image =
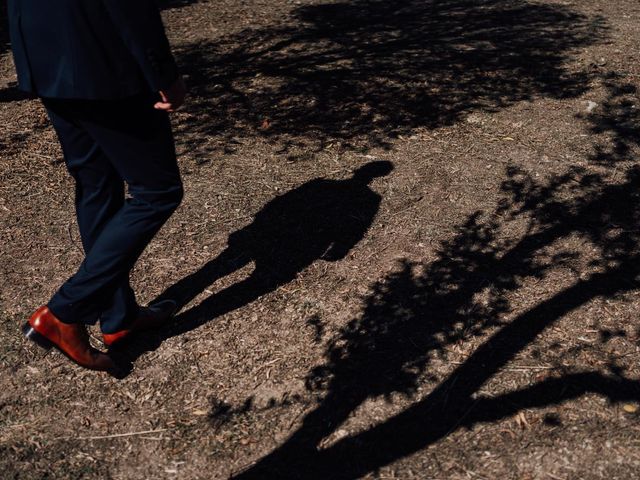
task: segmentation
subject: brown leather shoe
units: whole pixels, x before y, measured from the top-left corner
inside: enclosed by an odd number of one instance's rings
[[[41,306],[23,327],[25,336],[47,350],[54,347],[80,366],[93,370],[106,371],[116,371],[117,367],[113,361],[108,355],[93,348],[89,343],[89,337],[85,326],[81,324],[68,324],[59,320],[46,306]]]
[[[139,315],[128,328],[109,334],[103,332],[103,340],[106,346],[110,346],[123,341],[131,335],[141,331],[153,329],[159,327],[166,322],[176,313],[178,306],[174,300],[164,300],[141,309]]]

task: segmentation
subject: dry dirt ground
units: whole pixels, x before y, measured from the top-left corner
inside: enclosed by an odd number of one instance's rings
[[[635,0],[408,0],[386,1],[165,1],[163,16],[191,90],[190,103],[173,117],[186,192],[183,204],[142,256],[132,278],[142,304],[169,295],[184,307],[173,323],[112,352],[134,368],[123,380],[82,370],[56,352],[45,357],[22,338],[18,327],[75,269],[83,257],[73,214],[73,190],[54,135],[38,102],[18,94],[4,31],[0,48],[0,385],[0,478],[213,479],[640,479],[640,98],[640,4]]]

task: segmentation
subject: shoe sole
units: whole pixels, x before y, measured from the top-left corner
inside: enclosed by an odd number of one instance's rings
[[[40,347],[47,351],[49,351],[56,346],[55,344],[38,332],[27,322],[23,325],[22,330],[25,337],[29,340],[35,343]]]
[[[90,369],[90,368],[79,363],[66,352],[51,341],[38,332],[27,322],[23,325],[22,330],[25,337],[39,346],[44,349],[47,354],[53,349],[57,350],[74,363],[84,368]],[[113,368],[104,371],[117,378],[124,378],[125,374],[125,370],[117,366]]]

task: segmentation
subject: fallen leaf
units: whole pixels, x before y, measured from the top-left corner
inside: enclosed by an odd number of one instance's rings
[[[515,418],[516,422],[521,429],[527,429],[530,425],[524,413],[525,412],[521,412],[517,414]]]

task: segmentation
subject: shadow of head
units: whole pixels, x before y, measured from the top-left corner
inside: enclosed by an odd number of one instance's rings
[[[375,178],[387,176],[393,171],[394,167],[392,163],[388,161],[374,161],[376,162],[371,162],[357,169],[354,173],[353,178],[356,182],[366,184],[370,183]]]
[[[573,169],[568,174],[541,181],[520,171],[508,170],[504,202],[491,214],[476,212],[457,228],[457,236],[442,243],[435,260],[423,265],[407,261],[373,285],[360,313],[340,329],[339,335],[327,342],[324,364],[314,367],[306,377],[307,390],[323,396],[317,407],[307,413],[299,428],[280,446],[235,479],[264,478],[273,471],[315,472],[303,478],[359,478],[449,436],[462,426],[470,428],[481,422],[499,422],[526,408],[554,406],[592,392],[615,402],[640,399],[640,382],[625,375],[629,366],[616,355],[591,371],[593,359],[576,354],[587,347],[564,334],[562,342],[547,344],[540,334],[557,322],[597,298],[612,299],[637,289],[640,272],[638,223],[640,219],[639,170],[630,166],[623,179]],[[488,395],[479,391],[509,363],[527,358],[526,346],[545,348],[545,361],[557,365],[559,374],[571,363],[587,371],[544,376],[515,389]],[[531,278],[550,283],[557,279],[558,258],[571,258],[575,246],[562,241],[580,236],[590,245],[581,244],[579,255],[592,260],[592,269],[580,278],[543,295],[534,303],[518,309],[518,292]],[[361,433],[355,433],[327,447],[318,448],[370,398],[384,397],[391,401],[400,394],[412,400],[412,406]],[[438,359],[447,360],[465,341],[474,344],[473,337],[483,338],[460,364],[446,373]],[[601,330],[601,343],[627,337],[624,329]],[[514,240],[510,223],[525,219],[529,224],[523,236]],[[563,423],[554,413],[544,416],[544,424],[554,427]],[[560,247],[560,254],[549,261],[549,246]],[[589,345],[590,355],[599,351],[596,344]],[[345,462],[344,458],[358,458],[358,462]],[[310,324],[321,327],[317,318]]]

